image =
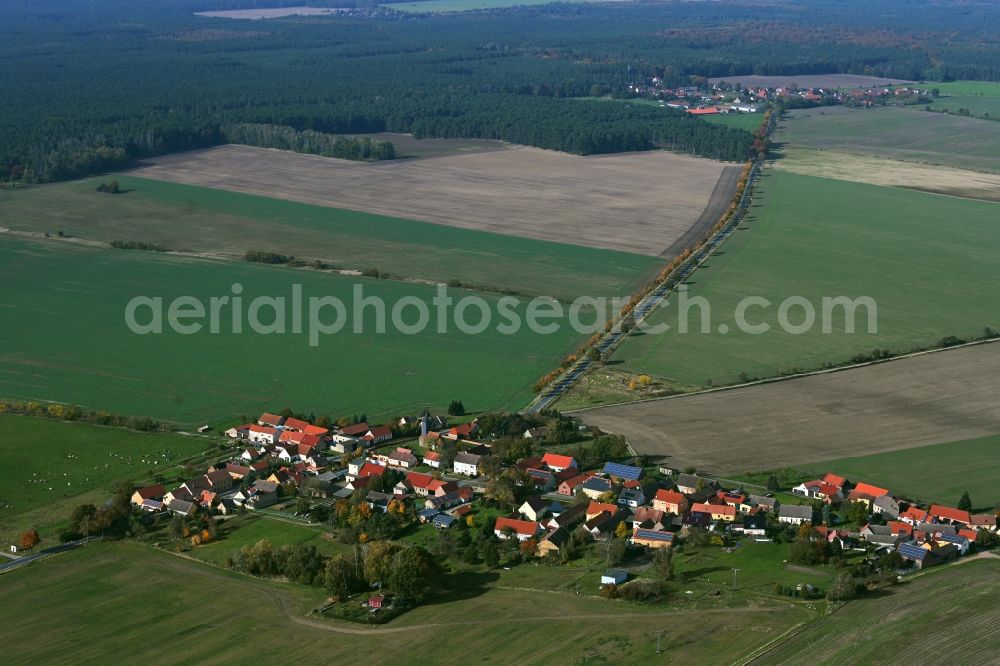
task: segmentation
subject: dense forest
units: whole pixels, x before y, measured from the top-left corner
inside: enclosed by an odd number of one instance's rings
[[[292,130],[342,134],[396,131],[420,136],[490,138],[582,154],[664,148],[725,160],[744,160],[753,148],[750,134],[661,109],[578,100],[596,89],[619,93],[640,76],[659,75],[669,84],[687,84],[693,77],[844,72],[923,80],[973,79],[1000,80],[1000,52],[992,44],[1000,18],[1000,7],[992,3],[903,0],[779,1],[564,4],[438,15],[366,14],[246,21],[192,16],[193,11],[251,6],[250,0],[6,0],[0,34],[0,179],[57,180],[113,169],[142,156],[224,143],[234,125],[281,125]]]

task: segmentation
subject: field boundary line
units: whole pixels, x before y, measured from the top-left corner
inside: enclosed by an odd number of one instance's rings
[[[726,386],[701,389],[686,393],[605,404],[567,410],[563,413],[570,414],[593,411],[608,408],[686,398],[701,395],[727,391],[833,373],[848,371],[872,366],[885,364],[930,354],[942,353],[963,348],[1000,342],[1000,337],[983,340],[976,340],[946,347],[939,347],[898,355],[891,358],[864,362],[775,377],[768,378]]]

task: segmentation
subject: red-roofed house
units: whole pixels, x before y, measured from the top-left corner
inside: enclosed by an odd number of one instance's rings
[[[873,500],[879,497],[890,494],[887,489],[879,487],[863,482],[859,482],[850,493],[848,496],[848,500],[863,502],[870,505]]]
[[[259,425],[251,425],[248,430],[248,438],[251,442],[265,444],[274,444],[277,440],[277,431],[274,427]]]
[[[907,523],[900,521],[889,521],[885,524],[890,528],[892,535],[901,535],[911,536],[913,532],[913,526]]]
[[[687,507],[687,501],[684,495],[678,492],[664,489],[659,489],[655,495],[652,504],[654,508],[669,513],[676,515],[682,515]]]
[[[321,438],[327,436],[329,433],[329,429],[315,425],[307,424],[303,431],[308,434],[317,436]]]
[[[365,462],[358,471],[358,478],[365,478],[371,476],[382,476],[387,468],[372,462]]]
[[[827,473],[822,477],[821,481],[832,485],[837,487],[838,489],[842,489],[847,482],[847,478],[831,473]]]
[[[376,444],[391,440],[393,435],[390,427],[386,426],[375,426],[377,427],[370,428],[367,433],[362,436],[361,439]]]
[[[284,417],[277,415],[268,413],[264,413],[259,418],[257,423],[261,426],[277,427],[283,423]]]
[[[557,490],[559,494],[570,496],[574,495],[576,488],[592,476],[592,474],[580,474],[564,480],[560,484]]]
[[[476,422],[465,423],[453,427],[441,435],[443,438],[454,440],[470,438],[476,434],[479,428]]]
[[[306,421],[290,417],[287,417],[282,425],[288,430],[303,431],[311,424]]]
[[[284,443],[303,444],[310,447],[315,447],[319,445],[321,441],[318,436],[299,431],[295,431],[283,430],[279,437],[279,443]]]
[[[431,475],[410,471],[405,478],[417,495],[426,496],[428,495],[428,485],[435,480]]]
[[[441,453],[434,451],[426,451],[423,457],[423,462],[429,466],[433,468],[440,468],[441,462]]]
[[[971,521],[970,525],[978,529],[984,529],[995,532],[998,525],[996,515],[987,514],[970,515]]]
[[[165,487],[160,484],[137,488],[131,496],[131,503],[141,507],[145,500],[162,500],[166,492]]]
[[[370,427],[367,422],[362,422],[360,423],[351,425],[340,428],[340,433],[352,437],[360,437],[368,433]]]
[[[501,539],[506,539],[510,536],[514,536],[520,541],[525,541],[538,535],[541,530],[540,524],[536,522],[504,517],[501,517],[496,519],[495,530],[495,535]]]
[[[617,505],[612,503],[602,503],[594,501],[591,501],[588,506],[586,513],[586,520],[590,520],[601,513],[606,512],[612,516],[616,514],[618,510]]]
[[[575,460],[572,456],[568,456],[551,453],[547,453],[542,456],[541,462],[554,472],[559,472],[571,468],[576,468],[577,464]]]
[[[707,108],[698,108],[688,109],[687,112],[693,115],[715,115],[720,113],[719,109],[715,107],[709,107]]]
[[[737,513],[736,507],[723,504],[696,503],[691,505],[691,513],[702,513],[711,516],[712,520],[730,522],[734,521]]]
[[[960,523],[964,525],[968,525],[972,522],[969,512],[955,508],[934,504],[927,513],[939,522],[945,522]]]

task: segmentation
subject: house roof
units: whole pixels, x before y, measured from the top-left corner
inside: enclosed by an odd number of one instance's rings
[[[997,520],[996,516],[987,514],[977,514],[969,516],[971,521],[969,524],[979,527],[995,527],[997,524]]]
[[[690,474],[682,473],[676,478],[676,485],[679,487],[697,488],[698,484],[701,480],[701,478]]]
[[[695,503],[691,505],[690,510],[694,513],[704,513],[714,515],[718,515],[735,516],[737,510],[735,506],[724,504]]]
[[[639,488],[624,488],[619,495],[619,499],[624,499],[627,501],[631,500],[637,503],[640,503],[644,501],[645,497]]]
[[[656,492],[653,500],[664,502],[668,504],[675,504],[679,506],[681,504],[685,501],[684,495],[679,492],[671,490],[661,489]]]
[[[567,468],[575,466],[575,459],[571,456],[562,455],[551,453],[547,453],[542,456],[541,461],[544,464],[550,467],[554,467]]]
[[[858,482],[852,491],[851,496],[857,496],[862,495],[874,498],[889,494],[887,489],[863,482]]]
[[[143,500],[161,497],[166,494],[165,487],[161,484],[152,485],[138,488],[133,492],[140,494],[139,495]]]
[[[192,509],[196,508],[195,504],[188,501],[177,499],[173,499],[167,504],[168,510],[186,513],[190,513]]]
[[[607,462],[603,469],[603,473],[623,479],[634,480],[641,477],[643,470],[641,467],[630,466],[613,462]]]
[[[427,488],[431,482],[435,480],[431,475],[415,472],[409,472],[404,479],[414,488]]]
[[[917,545],[908,543],[902,543],[897,548],[897,552],[903,557],[911,560],[922,561],[927,555],[929,551]]]
[[[811,506],[805,505],[782,504],[779,509],[779,516],[782,517],[799,518],[811,520],[813,515],[813,510]]]
[[[358,475],[359,478],[363,478],[375,475],[380,476],[384,474],[386,470],[386,468],[375,463],[369,462],[365,462],[359,470]]]
[[[586,511],[586,515],[591,516],[596,515],[602,512],[607,512],[611,515],[614,515],[618,510],[617,505],[610,503],[602,503],[594,501],[591,501],[588,506]]]
[[[583,480],[582,486],[584,489],[605,492],[610,490],[612,486],[611,482],[607,479],[594,476],[590,476]]]
[[[456,453],[454,460],[455,464],[464,464],[478,466],[481,456],[466,452],[465,451]]]
[[[899,518],[907,518],[916,522],[922,521],[926,519],[928,515],[927,511],[915,506],[911,506],[905,511],[900,514]]]
[[[846,484],[847,480],[845,477],[834,474],[829,472],[822,477],[821,481],[841,488]]]
[[[648,507],[639,507],[634,510],[630,520],[635,523],[642,523],[648,520],[655,523],[662,522],[665,514],[662,510],[655,509]]]
[[[449,527],[456,522],[457,519],[454,516],[442,513],[440,513],[433,517],[433,522],[436,526]]]
[[[526,499],[522,506],[525,504],[534,511],[538,511],[548,506],[548,501],[540,496],[533,496]]]
[[[264,413],[259,417],[258,422],[266,424],[272,426],[277,426],[282,424],[284,417],[277,415],[269,413]]]
[[[325,436],[329,433],[329,429],[319,426],[308,424],[303,429],[307,434],[314,435],[321,437]]]
[[[429,451],[424,454],[423,458],[426,462],[426,460],[437,461],[441,459],[441,453],[434,451]]]
[[[532,521],[528,521],[506,517],[501,517],[496,519],[495,530],[502,532],[508,528],[521,535],[534,536],[539,530],[539,523]]]
[[[382,425],[384,426],[377,426],[369,429],[367,433],[364,437],[366,439],[379,439],[393,436],[392,435],[392,431],[390,427]]]
[[[661,530],[639,528],[633,533],[633,538],[654,541],[660,541],[669,543],[673,541],[675,537],[674,533]]]
[[[266,434],[273,435],[277,432],[275,428],[270,426],[263,426],[254,424],[249,427],[250,432],[262,433]]]
[[[358,436],[366,434],[371,428],[367,422],[362,422],[360,423],[354,424],[340,428],[340,433],[349,436]]]
[[[959,522],[970,525],[971,519],[969,512],[955,508],[934,504],[927,513],[936,518]]]
[[[285,419],[284,423],[282,424],[286,429],[290,429],[304,431],[310,424],[306,421],[290,417]]]

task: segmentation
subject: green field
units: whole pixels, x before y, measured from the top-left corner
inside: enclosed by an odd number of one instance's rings
[[[790,112],[780,123],[774,138],[775,143],[870,155],[989,172],[1000,172],[1000,123],[972,118],[967,118],[906,108],[882,108],[859,110],[843,107],[823,107]]]
[[[254,264],[207,260],[152,253],[94,249],[56,241],[29,241],[0,236],[0,306],[5,314],[0,333],[0,395],[13,399],[62,401],[121,414],[144,415],[191,425],[291,406],[305,413],[340,415],[366,412],[371,419],[404,414],[425,405],[440,409],[458,398],[471,410],[521,407],[530,397],[530,386],[578,342],[578,336],[565,325],[551,335],[536,335],[523,326],[517,334],[500,333],[495,326],[504,321],[494,308],[491,327],[479,335],[461,333],[449,317],[447,333],[438,333],[433,287],[392,281],[350,277]],[[210,297],[231,296],[234,282],[243,285],[243,335],[230,332],[231,306],[221,311],[219,333],[178,334],[165,326],[163,334],[136,335],[125,324],[124,312],[131,297],[164,297],[164,311],[176,296],[193,296],[208,308]],[[402,296],[419,296],[431,311],[431,325],[420,334],[404,335],[387,322],[386,333],[375,333],[375,306],[365,307],[363,334],[355,334],[352,311],[342,332],[319,339],[317,347],[308,345],[308,298],[333,296],[350,307],[354,286],[359,284],[365,296],[381,296],[387,313]],[[302,285],[304,332],[297,335],[289,322],[285,334],[259,335],[250,331],[246,314],[256,296],[286,297],[286,322],[293,316],[292,287]],[[470,323],[479,322],[479,310],[472,307],[465,316]],[[402,319],[412,325],[418,315],[409,306]],[[269,323],[274,316],[267,307],[259,319]],[[327,322],[335,318],[332,309],[322,316]],[[456,299],[470,293],[457,290]]]
[[[445,283],[454,280],[492,290],[509,289],[516,293],[549,296],[569,300],[582,294],[611,296],[630,293],[660,262],[652,257],[543,241],[213,189],[126,176],[116,176],[125,193],[111,197],[93,192],[97,184],[111,177],[12,190],[0,190],[0,225],[22,230],[107,242],[117,240],[150,242],[166,248],[241,257],[248,249],[276,252],[309,261],[320,259],[342,268],[362,271],[373,267],[392,276]]]
[[[816,369],[878,348],[902,351],[934,345],[944,336],[980,336],[987,325],[1000,330],[994,285],[995,268],[1000,257],[1000,204],[766,170],[762,179],[747,222],[689,282],[689,297],[706,297],[710,308],[710,332],[702,333],[698,307],[690,308],[688,334],[678,334],[678,295],[671,295],[670,305],[652,315],[648,323],[670,323],[671,329],[664,335],[632,335],[614,355],[624,370],[644,372],[686,385],[733,383],[745,374],[762,378],[795,369]],[[843,308],[837,308],[828,319],[832,333],[822,333],[823,297],[873,298],[877,305],[877,332],[869,334],[867,312],[860,308],[854,334],[844,334]],[[816,313],[816,324],[804,334],[793,334],[779,328],[779,304],[790,297],[805,297]],[[752,307],[745,312],[748,323],[771,325],[769,332],[755,335],[738,331],[735,318],[738,302],[752,295],[770,300],[770,308]],[[788,323],[801,324],[804,310],[797,306],[789,312]],[[730,328],[728,335],[717,332],[722,323]]]
[[[450,12],[528,6],[550,4],[561,0],[425,0],[427,1],[390,3],[382,5],[400,11],[415,13]]]
[[[965,491],[969,492],[976,508],[990,509],[1000,504],[1000,487],[996,484],[1000,474],[1000,435],[957,442],[951,442],[865,456],[833,460],[807,468],[803,473],[809,477],[831,471],[855,481],[861,480],[890,489],[894,494],[927,503],[936,502],[954,506]]]
[[[727,113],[729,114],[710,115],[700,116],[701,119],[714,124],[719,124],[739,129],[743,129],[753,132],[759,129],[763,121],[763,113]]]
[[[753,663],[768,664],[892,664],[921,663],[996,664],[1000,658],[997,637],[1000,626],[1000,561],[990,559],[931,570],[879,597],[850,602],[834,614],[817,621]],[[948,640],[954,635],[975,636],[975,640]]]
[[[686,611],[686,598],[664,606],[643,606],[529,587],[530,579],[519,577],[506,584],[507,571],[470,575],[456,581],[438,601],[405,614],[386,628],[371,628],[303,615],[323,602],[323,591],[303,586],[257,581],[134,544],[94,545],[3,576],[0,633],[12,663],[40,663],[70,659],[75,663],[105,663],[108,653],[130,662],[235,662],[271,651],[280,639],[282,659],[329,660],[331,654],[349,655],[363,652],[369,663],[467,663],[469,653],[488,663],[611,663],[654,658],[657,630],[661,630],[664,653],[688,663],[731,662],[811,616],[805,608],[756,600],[734,609],[719,605]],[[373,638],[391,634],[395,640],[372,649]]]
[[[0,445],[5,463],[0,468],[0,538],[3,545],[20,531],[33,526],[39,528],[46,545],[54,545],[55,531],[43,529],[65,519],[76,505],[84,502],[101,503],[108,497],[114,482],[127,479],[146,479],[180,460],[206,451],[208,442],[203,438],[173,434],[139,433],[122,429],[0,413],[0,429],[3,433]]]

